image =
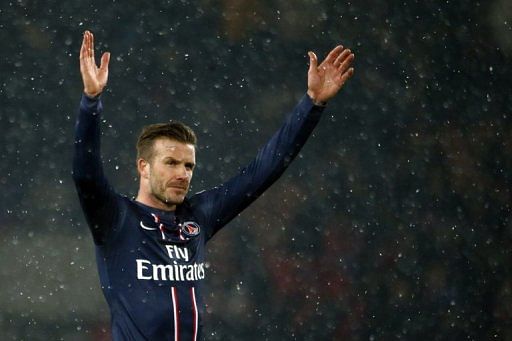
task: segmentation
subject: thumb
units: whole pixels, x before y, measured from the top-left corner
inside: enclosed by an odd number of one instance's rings
[[[110,54],[109,52],[105,52],[102,56],[101,58],[100,69],[102,71],[108,71],[108,66],[110,58]]]
[[[310,59],[309,72],[311,72],[317,69],[318,65],[318,61],[317,57],[315,53],[311,51],[309,51],[308,54]]]

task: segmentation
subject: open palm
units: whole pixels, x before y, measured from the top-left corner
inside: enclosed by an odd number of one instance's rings
[[[108,80],[108,66],[110,58],[110,53],[106,52],[102,55],[101,60],[100,67],[97,67],[94,55],[94,36],[89,30],[84,32],[83,40],[80,52],[80,67],[84,88],[84,93],[90,97],[95,97],[101,93],[106,85]]]
[[[315,103],[325,103],[334,96],[342,87],[348,79],[352,76],[354,69],[350,67],[354,59],[354,54],[348,49],[344,49],[341,45],[336,47],[330,52],[322,63],[318,66],[318,60],[314,52],[309,52],[310,61],[310,65],[308,73],[308,95],[312,98]]]

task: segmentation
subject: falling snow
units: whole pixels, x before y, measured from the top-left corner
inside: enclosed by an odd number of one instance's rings
[[[0,7],[1,64],[0,95],[1,166],[0,249],[0,334],[2,340],[109,340],[109,314],[97,277],[93,244],[71,180],[74,119],[82,92],[77,61],[82,31],[90,28],[96,35],[98,52],[112,52],[109,86],[104,96],[102,151],[106,174],[118,191],[132,197],[137,191],[134,144],[141,125],[178,119],[194,127],[199,137],[193,193],[220,184],[244,166],[279,125],[286,112],[306,91],[307,51],[314,50],[320,56],[340,42],[356,53],[355,76],[328,106],[320,124],[297,159],[278,182],[209,243],[205,328],[206,340],[392,340],[431,339],[478,340],[511,338],[512,294],[512,244],[510,176],[512,169],[512,97],[509,90],[512,77],[512,6],[505,0],[482,2],[447,1],[436,3],[413,1],[375,5],[368,3],[330,1],[165,1],[149,4],[108,1],[87,3],[8,1]]]

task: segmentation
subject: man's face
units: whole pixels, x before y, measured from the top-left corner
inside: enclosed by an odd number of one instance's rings
[[[187,144],[166,138],[160,138],[154,141],[152,159],[147,166],[147,175],[149,182],[149,195],[168,208],[174,208],[174,206],[183,202],[189,188],[195,165],[195,148],[192,144]]]

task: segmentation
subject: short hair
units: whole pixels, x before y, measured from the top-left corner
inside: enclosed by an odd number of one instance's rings
[[[153,149],[154,141],[160,138],[166,138],[189,144],[196,146],[197,140],[195,133],[190,127],[178,121],[172,121],[168,123],[160,123],[148,125],[143,128],[141,133],[138,138],[136,147],[137,149],[137,159],[143,159],[149,162],[153,156]]]

